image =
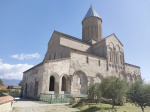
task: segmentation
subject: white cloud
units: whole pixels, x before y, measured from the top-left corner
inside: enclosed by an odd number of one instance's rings
[[[37,53],[33,53],[35,54],[16,54],[9,56],[12,58],[20,60],[24,60],[35,59],[33,58],[39,59],[40,57],[41,56]]]
[[[28,69],[32,67],[33,67],[33,65],[25,64],[11,64],[5,63],[1,60],[3,59],[0,59],[0,79],[3,79],[1,78],[6,79],[17,79],[21,80],[23,75],[23,72]]]

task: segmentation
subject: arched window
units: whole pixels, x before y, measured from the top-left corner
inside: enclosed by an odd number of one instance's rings
[[[116,56],[114,51],[113,53],[113,58],[115,64],[116,62]]]
[[[118,54],[116,52],[116,64],[118,64]]]
[[[55,81],[55,80],[54,76],[52,76],[50,77],[50,81],[49,85],[50,83],[49,87],[49,91],[54,91]]]
[[[130,73],[129,75],[129,79],[132,83],[133,79],[131,75]]]
[[[62,80],[62,91],[66,91],[66,79],[63,75]]]
[[[109,53],[110,62],[112,62],[111,57],[111,50]]]
[[[120,64],[123,64],[123,58],[121,54],[120,57]]]

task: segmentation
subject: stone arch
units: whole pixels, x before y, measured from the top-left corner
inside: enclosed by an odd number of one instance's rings
[[[62,91],[66,91],[66,79],[63,75],[62,80],[62,89],[61,87]]]
[[[51,73],[50,77],[49,78],[49,91],[53,91],[57,93],[59,92],[59,79],[60,79],[58,74],[56,73]]]
[[[95,75],[97,76],[93,79],[95,79],[94,82],[95,83],[102,83],[100,82],[104,79],[103,75],[102,75],[99,73]]]
[[[120,51],[117,52],[117,57],[118,61],[117,59],[118,64],[123,65],[124,61],[124,57],[122,52]]]
[[[133,79],[131,74],[129,73],[128,72],[129,81],[132,82],[133,82]]]
[[[133,75],[133,80],[136,81],[137,81],[137,77],[134,73]]]
[[[110,49],[111,48],[114,49],[114,45],[111,41],[109,44]]]
[[[60,79],[61,79],[60,84],[61,82],[60,88],[61,86],[61,91],[63,91],[67,93],[69,92],[70,88],[70,79],[68,75],[67,74],[63,74]]]
[[[55,78],[52,74],[52,76],[50,76],[49,89],[49,91],[54,91],[55,83]]]
[[[116,51],[120,51],[120,49],[119,45],[116,45]]]
[[[108,48],[108,56],[109,62],[112,62],[112,48]]]
[[[74,94],[86,94],[87,86],[87,81],[88,83],[87,77],[85,73],[83,71],[79,70],[79,71],[74,72],[73,79],[73,86]]]

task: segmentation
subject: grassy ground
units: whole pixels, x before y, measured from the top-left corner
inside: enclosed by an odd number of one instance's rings
[[[77,108],[81,110],[81,112],[142,112],[140,107],[137,107],[129,103],[127,103],[123,106],[115,106],[115,109],[110,108],[113,107],[109,104],[105,104],[101,103],[98,104],[92,103],[87,104],[83,103],[79,103],[72,105],[73,108]],[[145,108],[145,112],[150,112],[150,107],[146,107],[148,108]]]

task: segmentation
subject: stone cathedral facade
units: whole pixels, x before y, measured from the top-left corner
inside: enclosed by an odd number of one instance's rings
[[[24,72],[23,74],[22,87],[22,94],[24,97],[27,96],[33,98],[39,98],[40,93],[57,94],[85,94],[88,85],[94,83],[100,83],[102,79],[108,76],[113,76],[120,77],[121,79],[133,82],[136,80],[141,79],[140,68],[139,66],[133,65],[125,62],[124,57],[124,51],[123,44],[119,40],[115,34],[112,34],[104,38],[102,36],[102,19],[93,8],[92,5],[89,9],[82,22],[82,39],[77,38],[57,31],[54,31],[48,44],[48,48],[45,57],[41,63]]]

